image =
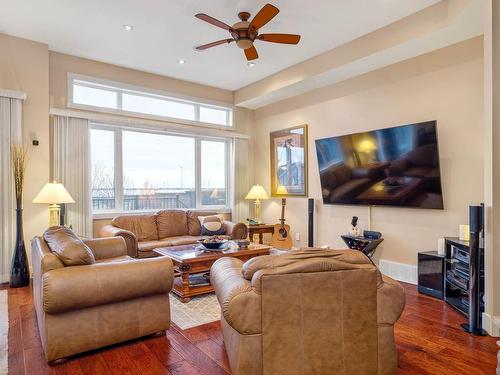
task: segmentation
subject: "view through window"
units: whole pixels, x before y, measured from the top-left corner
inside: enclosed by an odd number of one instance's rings
[[[70,74],[69,81],[69,90],[72,94],[69,99],[69,106],[80,108],[88,108],[96,110],[114,112],[121,111],[131,113],[149,115],[162,118],[187,120],[193,122],[228,127],[232,126],[233,108],[167,96],[143,89],[133,89],[122,87],[126,85],[89,77],[84,78],[74,74]]]
[[[92,175],[92,199],[94,212],[117,211],[142,211],[172,208],[191,208],[207,206],[228,207],[228,154],[227,139],[205,139],[193,136],[182,136],[141,131],[132,131],[119,128],[108,128],[101,126],[96,126],[91,129]]]

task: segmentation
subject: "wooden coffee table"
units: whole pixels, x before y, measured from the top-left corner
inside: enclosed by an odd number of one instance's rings
[[[154,252],[162,256],[167,256],[172,259],[174,267],[174,277],[173,292],[180,297],[182,302],[187,302],[194,296],[209,293],[215,291],[209,281],[208,275],[206,275],[206,283],[201,285],[192,285],[190,282],[190,276],[197,275],[203,276],[204,273],[209,274],[210,268],[216,260],[225,257],[232,257],[240,259],[244,262],[254,257],[264,255],[268,255],[270,251],[270,246],[251,243],[247,249],[238,249],[236,244],[230,242],[228,248],[222,251],[201,251],[199,245],[189,245],[170,247],[165,247],[154,249]]]

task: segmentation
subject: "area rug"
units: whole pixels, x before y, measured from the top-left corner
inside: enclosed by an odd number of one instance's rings
[[[170,292],[171,321],[182,329],[186,329],[212,322],[220,319],[221,310],[217,299],[214,293],[192,297],[190,301],[186,303],[182,303],[179,297]]]
[[[8,375],[8,330],[9,326],[8,321],[8,294],[7,290],[2,290],[0,293],[0,375]]]

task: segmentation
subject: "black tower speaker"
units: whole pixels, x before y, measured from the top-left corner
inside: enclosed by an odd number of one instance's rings
[[[469,216],[470,234],[469,247],[470,254],[469,304],[468,322],[461,325],[464,330],[475,335],[484,335],[487,333],[482,329],[481,314],[481,252],[480,248],[482,240],[484,209],[483,205],[479,206],[469,206]]]
[[[309,197],[308,202],[308,247],[313,247],[314,245],[314,199]]]

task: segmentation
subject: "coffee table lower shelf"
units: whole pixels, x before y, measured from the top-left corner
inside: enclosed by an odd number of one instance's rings
[[[173,285],[172,292],[181,298],[181,302],[186,303],[190,301],[191,297],[200,295],[210,293],[214,291],[214,289],[210,283],[206,284],[198,285],[194,285],[189,283],[189,276],[195,273],[182,273],[177,270],[174,274],[174,281]],[[205,272],[200,272],[199,274],[207,273]]]

